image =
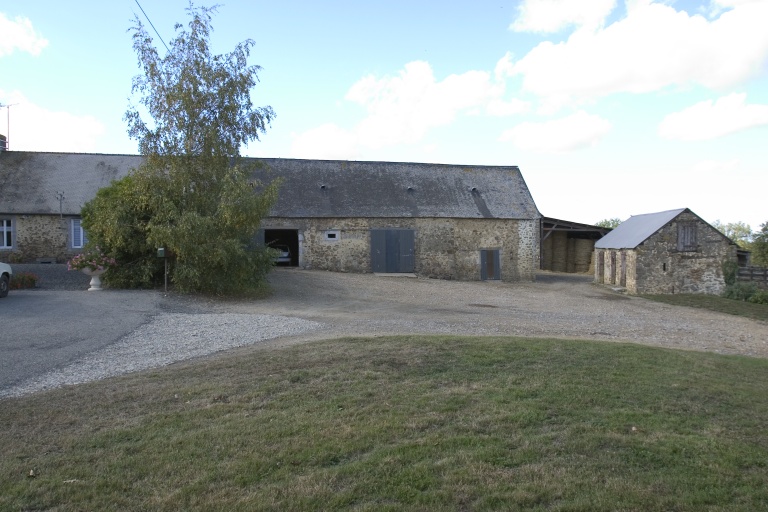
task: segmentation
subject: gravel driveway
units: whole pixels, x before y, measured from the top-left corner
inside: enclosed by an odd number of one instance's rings
[[[238,347],[283,345],[346,335],[427,334],[502,335],[602,340],[637,343],[679,349],[707,350],[721,353],[768,357],[768,323],[708,311],[671,306],[621,294],[591,284],[591,276],[543,273],[532,283],[464,282],[277,268],[268,278],[274,290],[272,297],[257,301],[222,301],[150,291],[136,292],[117,290],[83,292],[88,280],[81,282],[78,276],[68,276],[73,282],[65,285],[56,280],[55,269],[46,268],[51,277],[40,280],[40,290],[21,291],[16,294],[35,299],[46,293],[70,302],[96,300],[106,308],[114,304],[116,319],[127,294],[144,294],[153,307],[118,339],[101,342],[91,350],[53,365],[48,371],[0,389],[0,396],[17,396],[36,391],[154,367]],[[95,326],[85,336],[99,339],[104,335]],[[0,338],[0,357],[11,340]]]

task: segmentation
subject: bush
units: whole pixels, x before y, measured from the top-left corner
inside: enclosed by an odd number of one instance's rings
[[[757,289],[755,293],[750,296],[747,300],[748,302],[758,304],[768,304],[768,290],[764,289]]]
[[[15,290],[22,289],[35,288],[39,277],[35,274],[28,272],[21,272],[14,274],[10,282],[10,289]]]
[[[737,281],[734,284],[727,286],[722,296],[726,298],[743,301],[748,301],[758,290],[756,283],[746,283]]]

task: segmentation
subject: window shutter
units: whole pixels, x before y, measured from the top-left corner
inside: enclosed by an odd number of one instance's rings
[[[85,232],[82,228],[80,219],[72,219],[71,222],[72,230],[71,228],[72,236],[71,235],[72,243],[72,248],[82,248],[87,242],[87,237]]]
[[[697,251],[696,230],[696,225],[689,223],[682,223],[678,225],[678,242],[677,247],[678,251]]]

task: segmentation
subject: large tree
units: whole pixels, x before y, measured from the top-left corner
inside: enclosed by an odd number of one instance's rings
[[[175,28],[177,33],[165,55],[161,57],[143,23],[136,17],[133,31],[133,45],[142,73],[134,78],[132,92],[139,97],[139,106],[130,106],[125,116],[130,136],[138,141],[140,153],[146,157],[144,163],[128,177],[101,191],[83,210],[83,224],[93,245],[98,245],[118,260],[118,267],[104,275],[108,283],[120,286],[147,286],[162,279],[162,266],[156,256],[156,249],[163,246],[172,257],[170,278],[179,290],[213,293],[244,293],[257,289],[271,265],[271,251],[253,246],[252,241],[261,221],[277,197],[277,183],[263,184],[252,180],[253,170],[239,157],[242,145],[258,140],[275,115],[271,107],[254,107],[250,92],[258,82],[259,67],[246,63],[254,43],[251,39],[239,43],[231,53],[212,56],[209,46],[213,8],[195,7],[191,2],[187,10],[190,20],[186,29],[179,23]]]
[[[750,245],[750,249],[752,252],[751,260],[753,265],[757,266],[768,267],[768,221],[760,225],[760,230],[752,234],[752,242]]]
[[[718,218],[712,225],[731,240],[737,243],[740,248],[749,248],[750,243],[752,236],[752,231],[749,225],[741,221],[737,222],[725,223],[724,225]]]

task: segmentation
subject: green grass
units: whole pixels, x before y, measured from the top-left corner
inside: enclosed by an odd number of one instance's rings
[[[713,295],[697,294],[670,294],[668,295],[643,295],[644,298],[677,306],[685,306],[711,310],[713,311],[745,317],[757,320],[768,321],[768,305],[764,304],[757,304],[748,302],[725,298]]]
[[[0,510],[644,510],[768,510],[768,360],[608,343],[510,338],[407,337],[335,339],[287,348],[243,351],[215,359],[0,402]]]

